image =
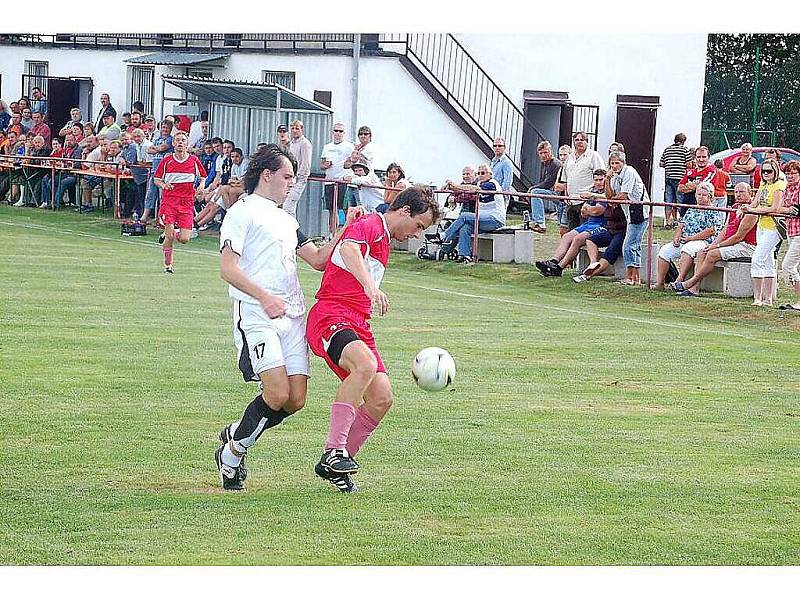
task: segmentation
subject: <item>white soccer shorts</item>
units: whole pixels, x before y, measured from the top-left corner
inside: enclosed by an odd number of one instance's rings
[[[272,320],[266,315],[260,305],[234,300],[233,305],[233,331],[235,344],[237,349],[238,365],[245,380],[259,381],[259,374],[273,368],[285,366],[288,375],[310,375],[309,353],[306,339],[304,317],[282,317]]]

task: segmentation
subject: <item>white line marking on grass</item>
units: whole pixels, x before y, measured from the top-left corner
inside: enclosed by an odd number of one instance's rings
[[[398,281],[387,280],[386,284],[404,286],[431,292],[453,295],[473,299],[499,302],[512,305],[549,310],[582,316],[588,316],[662,327],[713,335],[725,335],[770,344],[776,343],[795,346],[800,343],[789,340],[759,337],[743,333],[724,331],[719,331],[687,324],[668,322],[645,318],[640,318],[581,309],[566,308],[542,303],[528,302],[492,296],[474,294]],[[136,245],[146,249],[158,247],[147,242],[116,238],[36,224],[0,221],[2,225],[13,226],[79,236],[97,240]],[[219,257],[219,252],[196,249],[180,248],[180,252],[208,256]],[[693,315],[685,315],[689,319],[710,321],[723,326],[742,325]],[[303,263],[299,263],[299,267],[310,272],[315,270]],[[406,273],[406,275],[418,276],[420,274]]]

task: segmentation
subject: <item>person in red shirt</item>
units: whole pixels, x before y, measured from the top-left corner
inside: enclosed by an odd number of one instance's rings
[[[393,404],[391,384],[368,322],[375,306],[381,316],[389,309],[389,300],[380,287],[390,253],[390,239],[401,241],[421,235],[424,230],[440,219],[439,206],[430,188],[415,186],[402,191],[391,204],[385,214],[373,213],[362,217],[346,228],[327,262],[315,305],[309,313],[306,330],[309,346],[342,381],[331,408],[331,419],[328,438],[321,458],[315,467],[315,473],[343,492],[355,492],[355,486],[349,476],[359,470],[354,458]]]
[[[188,135],[183,132],[178,132],[173,137],[174,154],[169,154],[160,162],[154,177],[154,184],[163,190],[163,194],[159,214],[165,228],[162,238],[164,257],[164,273],[173,274],[173,245],[175,240],[185,245],[189,241],[193,224],[194,209],[195,182],[199,177],[201,189],[207,174],[200,160],[194,155],[188,153]]]
[[[727,188],[730,182],[730,176],[723,168],[723,160],[717,160],[714,164],[716,171],[712,178],[711,182],[714,187],[714,205],[725,208],[727,205]]]
[[[704,249],[700,250],[695,258],[695,264],[694,275],[684,282],[677,281],[670,285],[680,296],[699,296],[700,282],[714,270],[716,262],[720,260],[729,260],[739,258],[752,258],[756,245],[756,232],[758,220],[757,215],[745,214],[738,211],[729,213],[728,221],[722,234]],[[733,208],[739,208],[749,205],[751,201],[751,189],[749,183],[741,182],[734,187],[735,203]]]
[[[704,181],[711,182],[716,172],[716,167],[708,163],[709,157],[709,152],[708,148],[704,146],[699,146],[695,152],[695,157],[694,166],[689,167],[678,185],[678,192],[683,194],[682,204],[692,205],[696,205],[695,192],[698,184]],[[685,215],[688,208],[683,207],[678,210],[681,217]]]

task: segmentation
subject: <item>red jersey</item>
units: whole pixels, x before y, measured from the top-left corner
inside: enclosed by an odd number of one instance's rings
[[[688,169],[680,181],[680,184],[685,184],[691,182],[699,183],[705,181],[711,183],[716,171],[716,168],[712,163],[701,169],[694,167]]]
[[[711,181],[715,189],[714,196],[715,198],[726,197],[727,193],[727,186],[730,180],[730,177],[728,173],[721,169],[717,169]]]
[[[390,235],[383,215],[378,212],[362,217],[347,227],[331,255],[325,269],[321,285],[316,297],[320,302],[325,301],[337,303],[355,311],[369,318],[372,311],[372,304],[362,285],[347,269],[340,252],[342,242],[353,242],[358,244],[370,274],[377,286],[380,286],[390,254]]]
[[[154,177],[172,184],[175,188],[171,190],[163,189],[163,202],[176,202],[180,204],[192,204],[194,197],[194,183],[198,177],[205,178],[207,174],[200,160],[194,154],[189,154],[184,161],[177,160],[174,154],[168,154],[159,164]]]

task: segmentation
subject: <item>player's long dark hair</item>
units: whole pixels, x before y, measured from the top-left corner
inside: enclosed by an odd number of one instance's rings
[[[273,173],[281,168],[283,158],[287,159],[290,163],[295,174],[297,170],[297,164],[293,155],[275,144],[269,144],[251,156],[248,167],[243,179],[243,187],[248,194],[254,193],[261,175],[265,169]]]
[[[438,222],[441,216],[439,204],[430,188],[426,186],[416,185],[404,190],[398,194],[389,207],[388,211],[394,211],[399,210],[405,206],[409,206],[411,216],[424,214],[431,210],[433,218],[433,223]]]

